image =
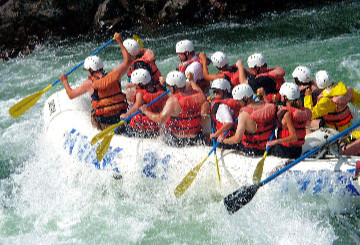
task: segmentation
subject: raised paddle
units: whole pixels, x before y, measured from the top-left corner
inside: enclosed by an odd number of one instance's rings
[[[261,180],[262,175],[263,171],[264,162],[270,148],[271,147],[266,147],[266,149],[262,158],[258,163],[254,172],[253,177],[253,182],[255,183],[259,183]],[[272,134],[270,138],[270,141],[272,141],[275,133],[275,125]],[[275,122],[276,124],[276,119]]]
[[[217,142],[210,151],[204,159],[187,174],[176,188],[175,187],[174,193],[177,198],[178,198],[185,193],[185,192],[190,186],[196,177],[200,169],[204,163],[211,154],[211,153],[215,151],[216,147],[218,146],[220,142]],[[226,130],[228,131],[224,132],[224,136],[226,136],[229,132],[231,130]],[[237,117],[232,126],[233,127],[237,122],[238,118]]]
[[[280,170],[263,181],[249,186],[243,186],[231,194],[224,198],[224,204],[230,214],[233,214],[245,205],[250,202],[255,195],[258,189],[269,182],[285,172],[306,158],[310,156],[319,151],[321,147],[319,146],[311,150]],[[360,126],[360,121],[347,129],[330,138],[327,144],[331,144],[345,135],[349,133],[357,127]]]
[[[34,105],[35,105],[38,100],[40,99],[43,94],[55,85],[61,80],[57,78],[57,80],[48,86],[44,89],[38,92],[28,96],[9,108],[9,113],[12,117],[16,118],[22,115],[23,114]],[[91,56],[96,54],[99,52],[111,43],[114,39],[115,38],[112,38],[106,43],[101,47],[89,56]],[[76,66],[64,75],[68,76],[69,75],[78,68],[83,65],[84,61],[82,61]]]
[[[92,146],[94,144],[101,139],[103,139],[102,141],[97,148],[96,152],[98,161],[101,161],[107,152],[112,138],[118,128],[133,117],[142,112],[141,111],[140,108],[138,111],[132,114],[128,117],[126,119],[122,120],[118,123],[107,128],[98,134],[94,136],[91,142]],[[155,103],[160,99],[170,92],[169,88],[167,91],[166,91],[158,97],[149,103],[148,106],[149,107]]]
[[[221,182],[219,169],[217,156],[216,151],[216,147],[214,150],[215,163],[217,172],[217,177],[220,190],[221,188]],[[213,122],[212,117],[210,117],[211,121],[211,132],[214,133],[214,120]],[[216,144],[216,141],[214,137],[212,140],[213,146],[217,145]]]

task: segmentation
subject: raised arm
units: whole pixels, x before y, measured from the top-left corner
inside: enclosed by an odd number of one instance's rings
[[[123,57],[124,57],[124,61],[119,65],[112,70],[120,74],[120,78],[119,79],[126,73],[131,63],[131,60],[130,55],[124,46],[122,41],[121,34],[117,33],[116,32],[114,36],[121,49]]]
[[[207,61],[206,56],[204,52],[200,52],[199,55],[200,60],[201,58],[201,62],[203,69],[203,76],[205,80],[212,81],[218,78],[225,78],[225,75],[223,74],[209,74],[207,65]]]

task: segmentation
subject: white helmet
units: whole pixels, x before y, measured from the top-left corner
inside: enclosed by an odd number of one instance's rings
[[[249,69],[250,68],[254,68],[256,66],[260,67],[264,65],[266,62],[266,60],[264,56],[260,53],[255,53],[249,56],[247,61]]]
[[[131,82],[135,84],[140,84],[144,85],[148,84],[151,80],[151,76],[149,72],[145,69],[141,68],[134,70],[131,75]]]
[[[185,75],[181,72],[177,71],[172,71],[170,72],[169,72],[166,78],[166,83],[170,86],[175,86],[175,84],[178,88],[182,88],[185,87],[186,83],[186,79]]]
[[[85,59],[84,64],[84,68],[85,70],[89,70],[90,68],[94,71],[98,71],[104,68],[103,62],[99,57],[94,55],[95,56],[90,56]]]
[[[129,38],[127,39],[123,42],[123,44],[124,46],[128,52],[132,57],[136,57],[140,52],[140,46],[138,42],[133,39]]]
[[[307,83],[311,81],[312,79],[312,74],[311,70],[307,67],[303,66],[299,66],[295,68],[292,74],[292,75],[294,79],[296,78],[302,83]]]
[[[217,51],[219,52],[216,52],[211,56],[211,60],[215,67],[217,67],[219,69],[223,67],[227,64],[228,64],[229,60],[227,56],[223,52]]]
[[[232,91],[232,95],[235,100],[241,100],[245,97],[250,98],[252,97],[254,93],[253,90],[250,85],[246,84],[239,84],[241,85],[237,85]]]
[[[219,79],[215,79],[212,83],[211,88],[214,89],[227,90],[228,94],[229,93],[231,92],[231,88],[230,84],[228,80],[221,78],[217,78]]]
[[[189,73],[193,73],[193,79],[196,83],[198,80],[202,80],[204,78],[203,75],[203,70],[202,66],[200,62],[193,62],[189,65],[188,65],[185,71],[185,76],[187,77]]]
[[[185,53],[186,51],[190,52],[194,51],[194,47],[193,43],[189,40],[180,40],[182,41],[177,42],[176,47],[176,53]]]
[[[295,100],[300,98],[300,92],[299,88],[296,84],[287,82],[283,84],[280,89],[279,92],[282,96],[286,96],[288,100]]]
[[[323,89],[324,89],[332,85],[333,83],[331,77],[327,71],[323,70],[316,72],[316,83],[318,88]]]

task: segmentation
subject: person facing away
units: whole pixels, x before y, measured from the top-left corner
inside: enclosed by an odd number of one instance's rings
[[[281,101],[286,104],[278,110],[277,115],[277,125],[278,129],[277,134],[277,139],[272,140],[267,142],[266,147],[271,147],[270,154],[280,157],[285,158],[297,158],[301,156],[302,152],[302,145],[305,143],[306,127],[308,121],[311,120],[311,112],[308,108],[304,108],[300,100],[300,92],[299,88],[296,84],[292,83],[284,83],[281,87],[279,92],[281,95]]]
[[[140,108],[145,115],[150,119],[160,124],[165,124],[165,142],[172,146],[179,146],[192,145],[196,143],[202,142],[201,111],[202,106],[206,101],[206,99],[200,88],[195,83],[191,74],[189,78],[193,90],[186,89],[186,78],[184,74],[178,71],[171,71],[166,78],[166,82],[170,89],[171,95],[168,99],[162,111],[158,113],[153,112],[148,109],[146,105],[141,106]]]
[[[150,74],[146,69],[140,68],[133,71],[131,75],[131,81],[136,87],[136,93],[134,97],[134,101],[132,106],[127,112],[120,115],[120,119],[125,119],[139,110],[140,106],[144,104],[148,104],[157,98],[165,92],[162,90],[158,90],[154,83]],[[143,137],[150,137],[158,135],[159,130],[160,126],[158,123],[151,120],[145,115],[140,113],[132,117],[126,129],[126,134]],[[148,109],[153,112],[156,113],[160,112],[164,106],[168,97],[166,95],[150,106]]]
[[[129,38],[124,41],[124,45],[130,55],[131,64],[127,73],[129,83],[125,84],[126,91],[125,92],[129,103],[132,103],[133,99],[134,99],[136,87],[133,83],[130,83],[131,77],[132,72],[137,69],[142,68],[148,70],[153,80],[154,84],[158,90],[166,90],[163,88],[164,80],[161,73],[156,64],[156,57],[154,52],[150,49],[146,49],[144,48],[140,49],[139,43],[135,40],[131,38]]]
[[[237,117],[238,117],[241,106],[240,102],[232,98],[231,93],[231,86],[228,80],[221,78],[217,78],[212,83],[212,88],[214,95],[214,99],[211,100],[211,117],[215,128],[215,132],[210,134],[210,139],[217,138],[224,133],[229,130],[229,132],[226,137],[229,137],[235,134],[236,126],[237,124],[233,125]],[[229,148],[227,146],[222,144],[221,147]]]
[[[317,87],[323,90],[319,96],[316,105],[313,104],[312,98],[310,89],[305,92],[304,105],[312,111],[312,119],[321,118],[320,126],[330,127],[341,132],[350,127],[352,124],[351,120],[353,116],[348,105],[349,102],[360,109],[360,94],[357,90],[345,85],[343,82],[334,82],[329,73],[325,70],[321,70],[316,73],[316,81]],[[352,145],[349,145],[350,149],[341,149],[342,154],[360,154],[360,131],[353,131],[351,135],[352,141]]]
[[[239,84],[232,91],[233,98],[241,103],[242,108],[240,110],[237,127],[234,135],[228,138],[224,138],[222,134],[218,137],[218,141],[227,144],[238,144],[236,148],[241,151],[245,152],[247,154],[259,156],[265,152],[266,147],[266,143],[271,137],[275,122],[276,105],[272,103],[265,103],[262,101],[257,102],[253,99],[254,93],[249,84]]]
[[[127,110],[128,106],[125,95],[122,93],[121,86],[121,78],[128,70],[130,63],[130,56],[122,42],[121,35],[116,32],[114,36],[121,49],[124,61],[117,66],[111,71],[109,73],[105,73],[103,67],[104,67],[103,62],[98,56],[91,56],[86,58],[84,62],[84,69],[88,71],[89,77],[79,86],[73,89],[70,86],[67,78],[64,74],[59,77],[64,86],[67,94],[70,99],[73,99],[86,93],[87,93],[91,96],[93,109],[91,116],[92,124],[99,129],[102,130],[108,126],[116,123],[120,120],[119,116]]]
[[[229,60],[226,54],[222,52],[218,51],[211,56],[211,60],[213,64],[218,70],[219,71],[215,74],[209,74],[208,69],[209,68],[205,65],[206,63],[206,56],[204,52],[199,53],[199,56],[202,62],[203,70],[204,79],[212,81],[219,78],[223,79],[227,79],[230,83],[231,85],[231,89],[237,85],[239,84],[239,75],[238,68],[234,65],[229,66]]]
[[[275,80],[268,76],[264,76],[254,77],[248,73],[244,72],[247,70],[244,67],[243,63],[240,59],[235,63],[239,70],[239,80],[240,84],[246,84],[250,85],[254,92],[255,90],[258,95],[258,98],[263,101],[268,102],[277,102],[281,98],[276,94],[278,94],[278,90],[276,88],[276,84]]]
[[[247,63],[249,68],[245,70],[250,74],[247,76],[248,82],[252,87],[256,91],[260,87],[264,88],[268,98],[269,102],[276,102],[280,99],[280,95],[278,92],[281,86],[284,82],[285,71],[280,67],[267,67],[267,62],[264,56],[260,53],[254,53],[248,57]],[[275,88],[273,88],[271,78],[275,83]]]

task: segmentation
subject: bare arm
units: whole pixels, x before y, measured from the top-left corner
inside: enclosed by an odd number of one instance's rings
[[[238,68],[239,76],[239,83],[242,84],[248,84],[248,82],[244,69],[243,62],[240,60],[239,59],[236,63],[236,67]]]
[[[181,108],[176,99],[172,97],[170,97],[166,102],[166,103],[163,109],[160,113],[156,113],[149,111],[146,105],[141,106],[140,108],[143,113],[151,120],[160,124],[164,124],[168,118],[172,116],[176,116],[180,114],[181,110]],[[179,109],[178,107],[180,107],[180,111]]]
[[[136,92],[135,102],[131,108],[125,113],[121,114],[120,117],[122,119],[124,119],[128,117],[139,110],[140,106],[143,105],[144,101],[143,103],[143,96],[139,91],[137,94]]]
[[[201,52],[200,54],[199,52],[199,58],[201,59],[201,63],[203,68],[203,76],[205,80],[212,81],[218,78],[225,78],[225,75],[223,74],[209,74],[208,70],[206,57],[205,53]]]
[[[74,89],[71,88],[68,82],[68,80],[64,73],[63,75],[61,75],[59,79],[63,84],[67,94],[70,99],[73,99],[82,95],[88,92],[91,95],[93,93],[92,82],[90,79],[85,80],[81,85]]]
[[[117,33],[116,32],[114,36],[121,49],[124,60],[121,64],[114,68],[113,71],[114,71],[120,74],[119,80],[125,73],[126,73],[131,63],[131,60],[130,55],[124,46],[122,42],[121,34]]]
[[[238,119],[238,123],[237,128],[235,133],[232,137],[226,138],[224,140],[222,135],[217,138],[221,140],[223,139],[223,143],[228,144],[236,144],[240,142],[245,131],[247,127],[246,123],[248,122],[246,121],[251,121],[249,114],[245,112],[240,112]]]
[[[283,117],[282,121],[281,122],[284,127],[288,128],[289,132],[289,136],[285,138],[280,138],[272,141],[267,142],[266,147],[270,147],[277,144],[283,143],[296,141],[298,140],[296,132],[290,112],[286,112]]]

